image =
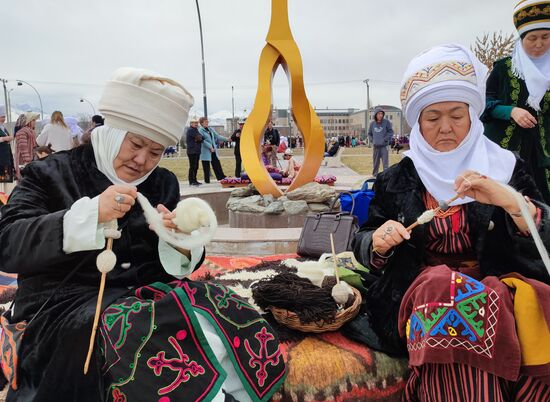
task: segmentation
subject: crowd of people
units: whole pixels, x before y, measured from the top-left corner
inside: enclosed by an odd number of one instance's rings
[[[38,135],[36,131],[37,125],[40,115],[34,112],[25,112],[19,115],[15,123],[12,134],[5,126],[6,118],[6,110],[5,106],[0,106],[0,183],[13,183],[20,178],[20,170],[34,160],[41,159],[55,152],[70,150],[74,147],[84,143],[89,143],[90,134],[93,129],[103,124],[103,118],[98,115],[93,116],[90,126],[84,134],[78,125],[76,119],[72,118],[65,119],[61,111],[55,111],[51,114],[50,121],[43,126]],[[8,189],[2,188],[3,192]]]
[[[159,166],[165,149],[178,143],[194,98],[176,81],[146,70],[123,68],[116,71],[102,93],[99,108],[106,120],[97,117],[76,148],[71,142],[71,132],[61,112],[55,112],[38,137],[35,132],[37,113],[22,113],[12,134],[4,126],[5,110],[0,109],[0,182],[19,180],[0,216],[0,270],[19,275],[15,304],[2,315],[2,383],[9,383],[7,401],[27,400],[110,401],[268,401],[285,380],[285,357],[274,328],[246,301],[225,286],[187,278],[206,258],[200,231],[205,222],[193,218],[215,213],[205,204],[189,204],[185,232],[175,222],[181,189],[175,174]],[[366,288],[360,314],[347,325],[346,335],[388,355],[408,357],[410,368],[402,401],[497,402],[550,401],[550,269],[547,252],[550,247],[550,126],[550,1],[523,0],[513,12],[519,36],[512,56],[496,62],[491,74],[468,48],[455,44],[435,46],[412,58],[403,76],[401,94],[402,110],[411,129],[409,148],[399,163],[388,167],[388,148],[395,136],[391,124],[378,109],[368,130],[374,147],[375,181],[367,220],[354,237],[353,252],[357,261],[369,271],[362,271]],[[208,183],[211,167],[218,181],[225,177],[218,155],[219,142],[235,141],[236,176],[241,175],[240,142],[244,121],[229,139],[218,134],[204,117],[192,119],[184,137],[190,163],[189,183],[196,186],[200,159]],[[106,247],[117,255],[105,285],[98,335],[88,373],[82,371],[96,307],[100,276],[98,252]],[[280,152],[287,164],[282,174],[291,179],[300,168],[276,128],[268,121],[262,143],[262,158],[266,166],[277,166]],[[196,239],[187,249],[165,239],[163,231]],[[146,201],[155,207],[159,222],[152,224],[144,214]],[[335,155],[343,144],[335,137],[325,152]],[[432,220],[419,221],[426,211],[432,211]],[[16,142],[14,155],[9,143]]]
[[[235,163],[234,177],[240,178],[243,172],[240,142],[242,132],[245,122],[244,120],[238,122],[238,127],[229,138],[219,135],[214,128],[210,127],[206,116],[198,119],[192,118],[181,142],[185,144],[186,151],[189,162],[188,179],[190,186],[199,186],[203,184],[197,180],[197,176],[199,165],[199,159],[202,163],[205,183],[210,183],[210,167],[212,167],[217,180],[223,180],[226,176],[220,161],[218,151],[221,144],[231,143],[234,151]],[[289,146],[287,138],[280,136],[279,132],[273,125],[273,121],[268,121],[263,136],[261,147],[261,157],[264,165],[276,168],[282,164],[277,154],[283,154]],[[289,161],[284,156],[282,160]],[[294,178],[294,173],[289,176]]]

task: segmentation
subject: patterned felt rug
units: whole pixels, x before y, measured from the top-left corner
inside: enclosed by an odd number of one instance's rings
[[[393,359],[382,353],[376,352],[363,345],[347,339],[339,332],[329,332],[321,334],[305,334],[287,329],[281,336],[285,340],[283,350],[288,372],[287,378],[282,389],[273,397],[273,401],[334,401],[338,402],[365,401],[380,401],[387,402],[400,401],[408,372],[406,359]],[[280,259],[295,258],[297,255],[278,255],[267,257],[208,257],[204,265],[192,275],[193,279],[221,282],[246,298],[251,298],[250,285],[257,280],[270,276],[289,268],[279,265]]]
[[[282,388],[271,400],[275,402],[307,402],[328,401],[341,402],[364,401],[395,402],[400,401],[408,372],[406,359],[393,359],[382,353],[373,351],[363,345],[347,339],[339,332],[329,332],[322,334],[306,334],[275,326],[285,341],[283,345],[283,352],[287,367],[288,375]],[[250,285],[257,280],[276,274],[286,268],[278,264],[281,259],[296,258],[295,254],[264,257],[207,257],[202,267],[190,276],[195,280],[206,280],[220,282],[231,288],[243,297],[251,298]],[[0,273],[0,302],[6,309],[13,298],[16,288],[15,276]],[[4,400],[4,393],[0,393],[0,402]]]

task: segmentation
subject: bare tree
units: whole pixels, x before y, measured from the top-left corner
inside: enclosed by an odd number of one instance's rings
[[[503,34],[501,30],[497,32],[493,32],[492,35],[485,33],[482,38],[477,37],[474,45],[470,47],[471,49],[481,62],[486,65],[491,70],[494,62],[504,57],[511,55],[515,42],[514,34]]]

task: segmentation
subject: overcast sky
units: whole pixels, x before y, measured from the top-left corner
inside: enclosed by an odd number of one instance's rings
[[[34,85],[42,95],[45,115],[59,108],[67,115],[93,112],[90,104],[78,102],[82,96],[97,107],[103,84],[117,67],[130,66],[151,69],[175,79],[189,89],[196,99],[192,114],[202,115],[202,88],[200,46],[195,0],[2,0],[1,15],[3,52],[0,60],[0,78],[8,78],[8,89],[15,88],[11,93],[12,109],[16,105],[21,109],[38,108],[38,96],[27,86],[16,86],[15,79],[22,79]],[[409,60],[417,53],[431,46],[448,42],[457,42],[468,46],[484,33],[501,30],[513,34],[512,11],[517,0],[384,0],[288,0],[291,29],[302,55],[307,96],[316,108],[364,108],[366,100],[365,78],[370,78],[371,104],[387,104],[399,106],[399,82]],[[231,86],[234,86],[236,116],[252,108],[256,90],[258,61],[269,25],[271,0],[199,0],[203,26],[209,116],[231,116]],[[274,81],[274,106],[288,107],[288,87],[284,73],[280,70]]]

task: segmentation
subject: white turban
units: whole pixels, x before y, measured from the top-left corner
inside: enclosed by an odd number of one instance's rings
[[[105,118],[105,125],[141,135],[166,147],[178,143],[188,118],[188,112],[194,101],[192,95],[183,87],[173,80],[147,70],[125,67],[115,71],[111,80],[107,83],[99,103],[99,109]]]
[[[503,183],[508,183],[512,175],[516,160],[512,152],[505,150],[485,137],[483,125],[479,119],[485,107],[485,83],[487,68],[466,48],[459,45],[449,44],[432,48],[415,57],[408,66],[401,93],[403,106],[407,120],[412,128],[410,136],[410,150],[404,153],[413,161],[416,170],[427,191],[438,200],[446,201],[455,195],[454,186],[455,179],[466,170],[473,170]],[[423,109],[438,102],[462,102],[468,104],[471,124],[469,133],[455,149],[443,152],[435,149],[426,141],[421,132],[418,119]],[[474,201],[468,197],[455,201],[453,205],[468,203]]]
[[[455,44],[448,44],[429,49],[416,56],[409,64],[403,78],[401,93],[402,107],[408,123],[412,127],[417,122],[422,110],[431,104],[446,101],[454,101],[468,103],[480,117],[485,107],[485,87],[488,70],[475,56],[471,51],[463,46]]]

